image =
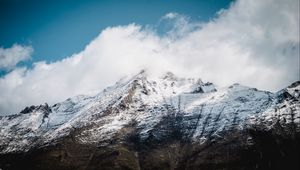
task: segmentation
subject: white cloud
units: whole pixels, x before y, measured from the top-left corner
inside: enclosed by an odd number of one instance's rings
[[[172,12],[170,13],[168,13],[162,17],[161,18],[158,25],[160,25],[156,28],[156,31],[160,31],[164,33],[164,34],[160,36],[167,36],[168,39],[173,40],[182,38],[188,34],[194,31],[201,29],[201,27],[203,24],[199,22],[192,22],[189,17],[185,15]]]
[[[172,19],[176,18],[179,14],[174,12],[169,12],[171,13],[168,13],[164,16],[161,18],[166,19]]]
[[[16,66],[19,62],[30,59],[33,51],[33,48],[30,46],[23,46],[21,45],[15,44],[10,48],[4,48],[0,47],[0,69],[10,70]]]
[[[156,30],[145,28],[135,24],[108,28],[104,30],[81,52],[59,61],[52,63],[39,62],[34,65],[33,69],[17,68],[0,79],[0,113],[5,114],[18,112],[27,105],[38,104],[45,102],[53,104],[76,94],[84,94],[93,91],[99,91],[112,84],[124,75],[133,74],[145,68],[154,72],[163,72],[169,70],[181,76],[201,77],[205,81],[211,81],[221,86],[229,85],[236,82],[266,90],[278,90],[299,79],[299,27],[298,2],[294,0],[279,1],[273,0],[243,0],[235,2],[228,10],[222,10],[215,19],[207,23],[200,23],[190,22],[187,17],[176,14],[163,19],[174,19],[174,25],[165,36],[156,35]],[[179,23],[184,23],[182,28]]]

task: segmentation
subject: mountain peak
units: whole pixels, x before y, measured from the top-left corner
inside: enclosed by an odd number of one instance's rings
[[[164,75],[163,73],[162,79],[167,80],[173,80],[174,81],[178,79],[177,75],[176,77],[175,74],[169,71],[167,71]]]
[[[86,148],[95,147],[94,150],[106,148],[113,148],[109,146],[138,146],[131,155],[146,154],[138,147],[152,149],[153,144],[159,144],[154,147],[170,144],[178,149],[183,141],[192,148],[197,145],[202,148],[214,140],[217,144],[228,143],[228,139],[239,137],[241,141],[237,145],[243,147],[243,145],[251,146],[251,137],[247,133],[253,127],[264,132],[279,127],[280,133],[284,133],[292,126],[292,134],[300,130],[300,107],[298,99],[299,83],[295,83],[283,90],[281,95],[236,85],[226,88],[220,88],[216,89],[212,82],[204,82],[200,79],[186,78],[179,78],[169,71],[162,77],[150,78],[148,72],[143,70],[134,76],[122,80],[94,96],[77,96],[51,106],[45,105],[26,107],[20,114],[9,116],[0,117],[0,155],[16,153],[32,153],[30,151],[41,148],[56,148],[60,158],[69,159],[64,152],[65,147],[59,149],[59,145],[74,148],[81,147]],[[121,153],[116,152],[116,155],[129,155]],[[129,148],[122,151],[132,152]],[[242,134],[247,136],[237,136]],[[106,151],[101,149],[101,153]]]

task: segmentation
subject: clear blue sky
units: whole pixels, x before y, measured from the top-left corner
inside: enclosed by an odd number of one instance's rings
[[[33,62],[44,60],[48,62],[58,60],[77,52],[79,52],[106,27],[120,25],[126,25],[132,22],[143,25],[155,25],[162,16],[170,12],[175,12],[186,15],[194,19],[202,21],[206,21],[214,17],[217,11],[223,8],[227,8],[232,0],[97,0],[28,0],[0,0],[0,47],[9,48],[15,43],[33,46],[34,52],[31,60],[25,63],[28,67]]]

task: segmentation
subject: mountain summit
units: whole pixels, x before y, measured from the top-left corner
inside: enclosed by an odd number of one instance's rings
[[[276,93],[262,91],[237,84],[223,88],[218,88],[212,83],[192,78],[180,78],[169,72],[158,78],[150,78],[144,70],[131,78],[124,78],[112,86],[93,96],[80,95],[50,106],[46,104],[27,107],[18,114],[0,117],[0,168],[7,169],[67,169],[266,169],[286,167],[291,169],[300,167],[296,160],[299,155],[296,151],[299,147],[300,115],[300,81],[296,82]]]

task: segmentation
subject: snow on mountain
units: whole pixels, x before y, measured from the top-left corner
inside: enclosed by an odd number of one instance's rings
[[[54,144],[57,141],[75,131],[76,131],[74,139],[81,143],[92,143],[102,145],[110,143],[116,135],[120,134],[124,128],[131,124],[135,123],[141,140],[146,139],[153,135],[159,139],[162,134],[161,123],[167,116],[179,119],[185,134],[194,141],[204,141],[211,136],[216,136],[221,137],[221,132],[227,131],[233,129],[241,129],[256,124],[264,124],[264,128],[272,128],[278,121],[283,124],[291,123],[295,123],[299,131],[300,117],[300,110],[299,97],[300,83],[296,82],[287,88],[282,90],[277,93],[262,91],[237,84],[223,88],[217,88],[211,83],[203,83],[201,79],[187,78],[180,78],[169,72],[162,77],[150,78],[145,71],[143,71],[132,78],[124,78],[112,86],[107,88],[95,96],[88,96],[82,95],[70,98],[65,101],[56,104],[52,106],[45,105],[27,107],[21,113],[13,115],[0,117],[0,153],[20,152],[29,150],[34,147],[41,147]]]

